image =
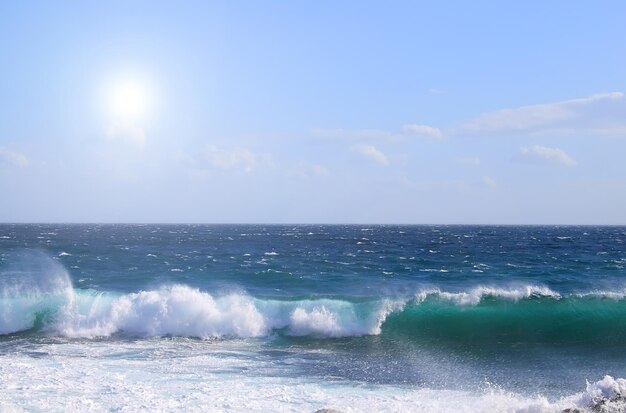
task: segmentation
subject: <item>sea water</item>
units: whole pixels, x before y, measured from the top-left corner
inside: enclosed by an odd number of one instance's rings
[[[242,225],[68,225],[4,224],[0,226],[0,411],[278,411],[311,412],[325,407],[347,412],[560,412],[566,409],[626,412],[626,351],[626,227],[573,227]]]

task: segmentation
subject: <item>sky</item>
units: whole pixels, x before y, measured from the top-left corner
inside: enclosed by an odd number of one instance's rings
[[[466,1],[327,1],[305,2],[271,1],[167,1],[47,2],[6,0],[0,4],[0,222],[331,223],[478,224],[626,224],[626,4],[621,1],[530,1],[524,2]]]

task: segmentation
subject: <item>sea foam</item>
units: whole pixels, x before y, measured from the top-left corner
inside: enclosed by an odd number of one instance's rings
[[[49,327],[64,335],[74,337],[88,337],[109,336],[116,333],[123,333],[142,336],[186,336],[204,338],[239,337],[243,338],[267,336],[274,330],[281,329],[288,335],[301,336],[332,337],[355,336],[380,333],[381,326],[392,306],[385,303],[376,303],[372,309],[362,309],[351,303],[339,300],[304,300],[296,301],[260,300],[241,293],[216,296],[185,285],[169,285],[158,289],[116,296],[91,292],[76,292],[74,299],[59,312],[60,318]]]
[[[561,398],[549,398],[544,395],[524,395],[496,387],[471,390],[441,389],[374,384],[366,386],[349,381],[331,381],[283,371],[289,365],[275,364],[263,357],[254,357],[239,347],[223,352],[220,345],[207,347],[204,343],[161,340],[155,349],[155,342],[139,341],[120,343],[114,341],[55,344],[42,344],[39,350],[54,357],[54,363],[46,357],[32,357],[22,353],[0,358],[0,391],[0,411],[68,411],[73,412],[110,410],[139,411],[301,412],[310,412],[329,407],[344,412],[383,412],[560,413],[567,409],[581,411],[623,412],[624,379],[607,376],[596,382],[588,383],[584,391]],[[120,352],[143,356],[130,359],[119,357]],[[242,371],[273,372],[267,375],[241,374]]]
[[[229,336],[242,337],[256,337],[266,334],[267,328],[264,318],[258,311],[249,297],[240,295],[231,295],[215,298],[209,294],[187,286],[176,285],[163,287],[157,290],[145,291],[113,297],[94,294],[77,294],[78,298],[73,305],[65,308],[64,316],[53,327],[59,332],[67,336],[80,337],[108,336],[118,332],[124,332],[135,335],[148,336],[190,336],[203,338]]]

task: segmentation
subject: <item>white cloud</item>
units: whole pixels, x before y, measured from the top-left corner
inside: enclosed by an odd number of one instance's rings
[[[459,157],[461,158],[457,158],[457,162],[464,165],[471,166],[477,166],[481,164],[481,159],[477,157]]]
[[[207,145],[204,155],[206,160],[212,168],[219,169],[239,169],[248,172],[261,167],[274,167],[271,155],[266,153],[256,153],[247,148],[239,147],[228,149],[222,149],[212,145]]]
[[[567,100],[553,103],[531,105],[485,113],[461,125],[455,132],[459,134],[531,133],[547,132],[570,133],[576,133],[621,134],[626,133],[626,107],[623,93],[618,92],[599,94],[584,98]]]
[[[193,156],[183,151],[180,150],[173,154],[172,159],[175,163],[189,167],[194,167],[198,164],[197,163]]]
[[[626,136],[626,100],[623,92],[610,92],[587,97],[556,102],[523,106],[483,113],[453,129],[441,129],[433,126],[421,124],[404,124],[398,132],[374,129],[317,129],[312,132],[317,138],[338,141],[401,142],[406,142],[416,138],[428,138],[437,140],[456,135],[482,135],[523,134],[533,136],[544,134],[557,135],[589,135]]]
[[[330,171],[325,166],[316,164],[312,166],[312,169],[315,175],[320,176],[328,176],[330,175]]]
[[[482,185],[489,188],[493,188],[497,185],[495,180],[491,177],[487,176],[483,176],[482,181]]]
[[[519,152],[514,159],[521,162],[536,164],[545,164],[568,166],[573,166],[577,164],[575,160],[562,150],[557,148],[552,148],[537,145],[527,148],[520,148]]]
[[[28,166],[29,162],[26,156],[17,152],[11,150],[3,146],[0,146],[0,159],[7,163],[11,165],[20,167],[24,167]]]
[[[316,137],[324,140],[339,141],[372,140],[389,141],[397,140],[401,137],[388,131],[373,129],[346,129],[339,128],[335,129],[317,129],[312,132]]]
[[[110,124],[106,134],[107,139],[112,140],[119,140],[128,142],[142,147],[146,141],[145,132],[142,128],[132,123],[126,122],[114,122]]]
[[[374,146],[365,144],[361,144],[359,145],[354,145],[352,148],[354,151],[367,158],[373,161],[382,165],[388,165],[389,161],[386,155],[381,151]]]
[[[408,135],[425,137],[435,139],[442,139],[443,135],[442,131],[438,128],[426,125],[416,124],[407,124],[402,127],[403,132]]]
[[[288,176],[296,177],[301,179],[324,178],[330,176],[330,172],[328,168],[324,165],[316,164],[304,161],[300,161],[285,170]]]
[[[396,132],[374,129],[317,129],[312,132],[319,139],[335,141],[369,141],[404,142],[416,138],[443,139],[444,135],[443,131],[438,128],[427,125],[419,124],[407,124],[402,126],[401,130]]]

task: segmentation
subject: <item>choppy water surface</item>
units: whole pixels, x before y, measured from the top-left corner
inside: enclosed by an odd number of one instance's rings
[[[311,411],[326,406],[348,411],[559,411],[569,408],[625,411],[620,394],[626,393],[626,357],[623,350],[626,339],[626,227],[355,226],[67,225],[17,225],[0,224],[0,389],[0,410],[105,410]]]

